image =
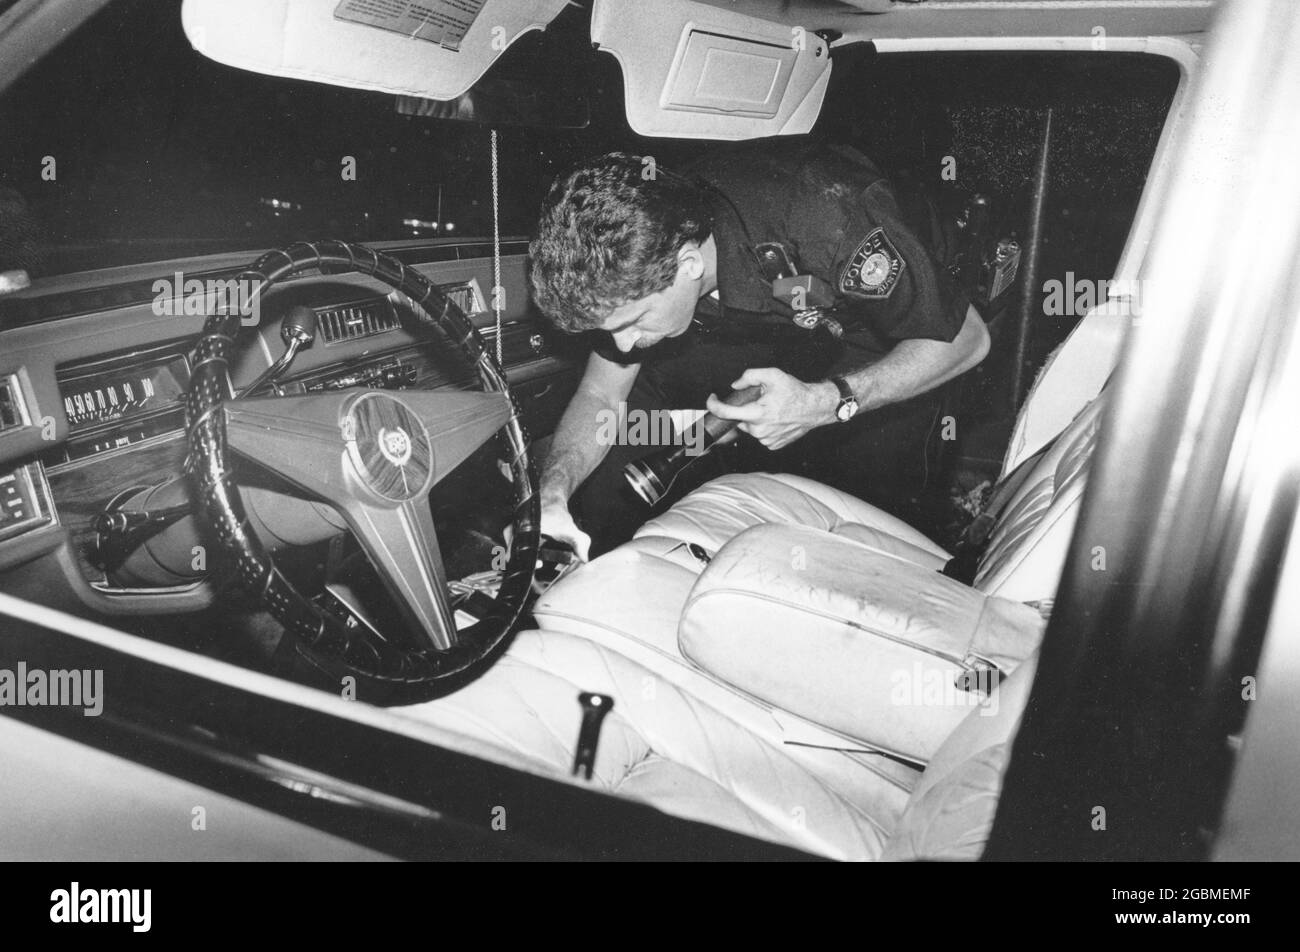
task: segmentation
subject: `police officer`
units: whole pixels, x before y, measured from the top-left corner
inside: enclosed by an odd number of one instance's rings
[[[621,480],[622,465],[656,447],[613,445],[597,435],[612,413],[705,406],[755,439],[726,462],[699,460],[673,497],[721,471],[717,467],[802,472],[879,503],[919,468],[937,404],[926,394],[979,363],[988,351],[988,334],[980,317],[909,225],[887,180],[866,157],[847,147],[784,141],[754,144],[719,152],[680,175],[658,167],[652,158],[615,153],[585,162],[554,184],[543,203],[538,232],[530,247],[534,301],[562,331],[592,334],[593,349],[580,384],[557,429],[541,480],[542,532],[572,545],[582,560],[624,541],[646,516]],[[725,405],[716,395],[747,387],[760,387],[760,398],[744,406]]]

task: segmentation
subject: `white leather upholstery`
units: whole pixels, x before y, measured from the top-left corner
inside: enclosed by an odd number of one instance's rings
[[[717,555],[744,532],[757,526],[799,526],[865,550],[863,558],[890,558],[900,566],[934,574],[933,592],[948,585],[937,573],[950,554],[900,520],[858,499],[800,477],[780,473],[725,476],[693,492],[666,513],[646,523],[631,542],[571,574],[538,601],[534,613],[544,626],[575,633],[632,660],[746,728],[753,736],[782,750],[824,778],[835,791],[866,810],[876,830],[893,831],[900,815],[899,794],[917,788],[918,773],[894,761],[857,752],[866,739],[854,724],[851,705],[834,712],[779,692],[771,679],[763,688],[734,662],[754,646],[742,644],[746,629],[758,629],[765,607],[757,601],[747,610],[729,609],[731,624],[713,626],[723,640],[705,663],[711,672],[690,661],[678,641],[683,613],[712,557],[736,564],[748,560]],[[1017,602],[1048,603],[1054,597],[1096,437],[1101,400],[1086,407],[1030,471],[997,524],[979,571],[972,597],[995,596]],[[851,698],[852,683],[833,684],[838,663],[827,654],[814,672],[801,670],[795,680],[808,680],[803,700],[823,689],[840,699]],[[953,783],[963,791],[1004,761],[1007,750],[990,743],[962,760],[964,775]],[[750,592],[766,584],[789,584],[798,571],[771,563],[768,575],[745,582]],[[918,738],[906,753],[923,760],[943,735],[943,727]],[[791,624],[787,633],[772,625],[762,651],[775,651],[778,637],[798,638],[800,626]],[[705,661],[704,639],[691,632],[689,654]],[[839,588],[845,607],[856,591],[851,580]],[[738,689],[736,680],[748,683],[757,693]],[[1035,645],[1018,643],[1021,657]],[[1020,614],[1016,625],[1030,625],[1027,615]],[[797,743],[837,749],[814,751]],[[798,648],[783,655],[792,665]]]
[[[662,680],[619,653],[570,634],[530,630],[519,634],[508,652],[479,679],[449,697],[403,709],[405,714],[455,735],[458,749],[567,782],[586,783],[570,776],[581,719],[578,693],[591,690],[616,698],[602,726],[592,782],[607,792],[645,801],[670,814],[707,822],[763,839],[842,859],[870,859],[879,856],[888,832],[855,798],[801,759],[800,750],[773,744],[725,715],[692,691]],[[891,826],[907,800],[902,792],[888,821]]]
[[[677,629],[686,601],[702,567],[681,542],[660,537],[639,537],[563,580],[564,596],[557,602],[550,598],[560,585],[539,599],[533,613],[546,628],[569,632],[633,660],[658,680],[705,699],[714,708],[816,772],[835,790],[852,799],[887,827],[899,815],[920,770],[864,749],[861,742],[790,712],[780,710],[685,660],[678,645]],[[599,565],[599,572],[587,571]]]
[[[1004,457],[1003,473],[1010,472],[1021,461],[1034,453],[1059,433],[1100,393],[1118,361],[1121,345],[1136,316],[1133,301],[1127,297],[1109,300],[1089,311],[1075,326],[1065,340],[1048,357],[1030,389],[1017,420]]]
[[[683,655],[704,671],[756,698],[878,748],[923,764],[981,698],[992,682],[991,667],[1008,674],[1038,646],[1044,625],[1039,613],[1021,603],[990,596],[931,570],[838,535],[802,527],[771,524],[748,529],[726,544],[694,585],[682,615],[678,636]]]
[[[1042,627],[1036,615],[1013,602],[1050,599],[1055,591],[1096,434],[1099,407],[1093,404],[1081,414],[1031,471],[995,528],[974,589],[966,589],[938,574],[949,554],[905,523],[857,499],[797,476],[762,474],[724,477],[701,488],[641,529],[631,542],[571,574],[538,601],[534,613],[550,631],[523,632],[491,671],[449,698],[407,710],[463,738],[463,749],[567,780],[578,734],[580,690],[610,694],[617,700],[602,732],[595,778],[609,792],[643,800],[668,812],[840,859],[977,857],[989,832],[1011,741],[1032,681],[1033,659],[1014,665],[1032,651]],[[908,733],[904,719],[888,745],[873,724],[880,698],[855,700],[884,686],[870,683],[871,660],[856,656],[871,634],[927,646],[949,656],[985,655],[1013,673],[985,704],[967,712],[951,710]],[[891,746],[930,765],[922,771],[865,748],[864,742]]]
[[[621,654],[572,634],[529,630],[518,635],[508,652],[479,679],[447,698],[404,708],[403,713],[448,733],[458,749],[568,783],[587,783],[570,775],[581,718],[577,693],[593,690],[616,698],[602,728],[592,783],[611,794],[640,800],[666,812],[834,858],[859,861],[880,858],[905,806],[911,826],[898,827],[907,835],[894,851],[896,858],[911,858],[913,852],[931,850],[934,856],[956,856],[981,845],[993,816],[986,796],[969,805],[966,785],[972,756],[977,771],[990,750],[1011,737],[1023,706],[1023,693],[1013,704],[998,691],[987,705],[970,711],[922,779],[925,801],[914,796],[884,822],[801,757],[799,748],[777,745],[721,712],[696,692],[660,679]],[[932,821],[932,813],[952,807],[975,823],[956,829]]]
[[[645,523],[631,541],[574,572],[538,599],[533,614],[545,628],[576,633],[624,654],[667,679],[691,684],[738,717],[758,717],[775,743],[803,743],[827,748],[860,749],[862,742],[765,703],[692,665],[680,652],[678,630],[687,597],[707,563],[691,553],[692,544],[710,559],[726,542],[744,530],[762,524],[801,525],[822,529],[931,570],[940,569],[950,555],[908,524],[856,498],[806,478],[785,474],[747,474],[721,477],[694,491],[664,514]],[[874,757],[870,767],[889,776],[889,787],[883,790],[892,812],[897,788],[910,789],[916,773],[906,766]],[[845,764],[835,756],[829,761],[841,769]]]
[[[983,591],[1016,601],[1046,601],[1054,598],[1086,482],[1087,465],[1095,446],[1103,402],[1097,399],[1084,408],[1043,456],[1039,458],[1000,516],[983,557],[974,584]]]
[[[848,494],[798,475],[755,473],[720,477],[691,493],[665,513],[646,522],[634,538],[661,537],[697,544],[711,556],[741,531],[756,525],[773,523],[806,526],[837,534],[929,567],[941,568],[950,555],[941,547],[903,521]]]
[[[994,822],[999,794],[1010,758],[1012,743],[1027,704],[1038,660],[1037,652],[1030,656],[998,689],[981,708],[966,717],[935,754],[915,790],[880,859],[890,861],[933,860],[974,860],[980,858]]]
[[[598,638],[612,635],[649,645],[676,657],[677,624],[687,591],[707,563],[692,556],[687,545],[694,544],[710,558],[742,531],[763,524],[800,525],[823,530],[930,569],[940,570],[951,554],[899,519],[853,496],[796,475],[760,473],[724,476],[691,493],[665,513],[646,522],[630,542],[573,573],[539,599],[534,614],[548,628],[576,631]],[[1054,596],[1086,480],[1087,462],[1093,450],[1103,401],[1097,399],[1086,407],[1039,460],[1008,503],[992,535],[974,585],[982,591],[1020,602],[1049,602]]]

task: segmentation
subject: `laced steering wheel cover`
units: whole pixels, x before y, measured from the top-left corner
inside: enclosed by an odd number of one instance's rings
[[[500,432],[509,450],[509,463],[515,495],[512,545],[500,588],[489,612],[473,625],[456,633],[456,643],[447,649],[407,649],[388,641],[374,641],[362,627],[350,628],[306,598],[284,577],[250,526],[228,466],[224,406],[234,396],[228,370],[241,320],[239,312],[209,314],[191,357],[191,382],[184,401],[190,451],[186,465],[196,485],[201,508],[220,548],[233,558],[236,577],[285,628],[275,657],[288,675],[337,693],[354,677],[357,697],[376,703],[417,703],[446,693],[453,679],[496,649],[517,621],[531,588],[539,543],[539,501],[529,469],[527,440],[515,401],[499,365],[461,309],[431,281],[395,259],[366,247],[338,241],[296,244],[264,254],[235,280],[253,290],[245,303],[251,305],[277,282],[305,270],[339,269],[372,276],[406,295],[419,306],[399,313],[415,315],[413,332],[428,338],[428,328],[440,327],[476,369],[483,390],[500,393],[509,399],[510,416]]]

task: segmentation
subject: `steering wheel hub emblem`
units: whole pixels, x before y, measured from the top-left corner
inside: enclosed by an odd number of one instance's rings
[[[381,427],[379,434],[379,444],[381,452],[387,460],[397,466],[403,466],[410,460],[412,453],[412,443],[409,436],[404,429],[398,428],[391,430]]]
[[[395,395],[378,391],[371,391],[362,394],[345,407],[341,429],[355,476],[368,490],[384,500],[396,503],[405,502],[427,492],[430,486],[433,466],[432,444],[422,423]]]

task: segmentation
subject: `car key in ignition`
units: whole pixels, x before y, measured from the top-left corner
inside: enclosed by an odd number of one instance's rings
[[[544,535],[540,541],[532,588],[538,594],[543,594],[562,578],[571,572],[578,566],[583,564],[572,547],[567,543]]]

